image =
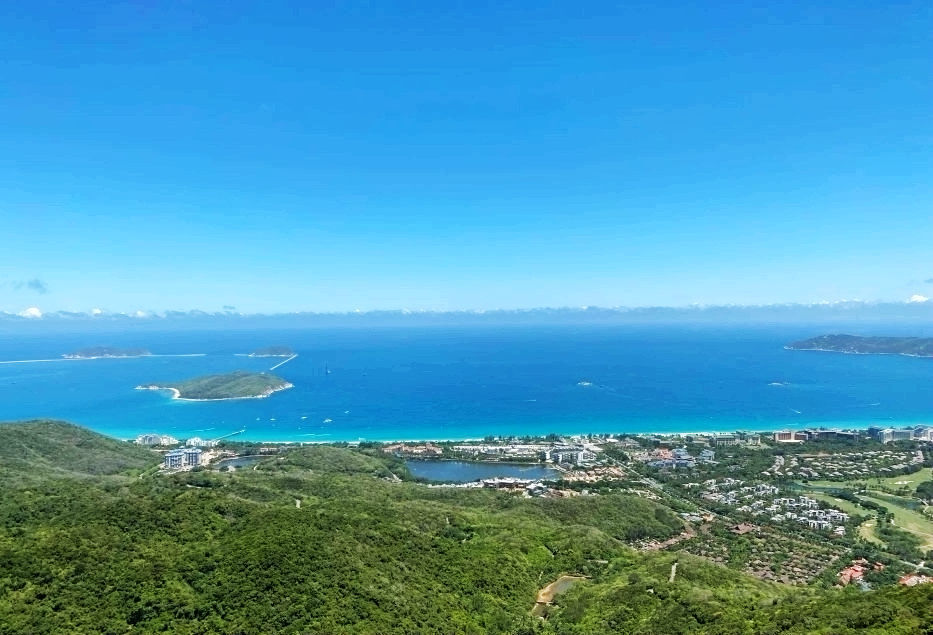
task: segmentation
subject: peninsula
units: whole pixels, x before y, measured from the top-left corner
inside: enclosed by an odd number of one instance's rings
[[[170,390],[173,394],[173,399],[196,401],[213,401],[217,400],[265,398],[276,392],[294,387],[291,383],[277,376],[267,373],[256,373],[245,371],[236,371],[225,374],[202,376],[179,382],[140,385],[135,388],[141,390]]]
[[[249,357],[291,357],[295,355],[294,351],[290,348],[285,346],[269,346],[271,347],[266,347],[255,350],[249,353]]]
[[[63,354],[62,357],[66,359],[85,359],[108,358],[138,357],[151,355],[150,351],[142,348],[120,348],[100,346],[84,348],[70,353]]]
[[[791,350],[810,350],[858,354],[878,354],[901,355],[920,357],[933,357],[933,338],[907,337],[867,337],[839,334],[829,334],[787,344],[785,348]]]

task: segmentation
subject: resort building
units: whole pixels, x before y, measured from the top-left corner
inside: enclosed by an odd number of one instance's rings
[[[596,454],[590,451],[580,447],[575,447],[558,447],[551,450],[548,455],[548,458],[555,463],[577,465],[586,463],[596,459]]]
[[[136,437],[135,442],[141,445],[174,445],[179,442],[176,438],[169,435],[162,435],[151,433],[147,434],[142,434]]]
[[[185,445],[189,447],[194,447],[211,448],[217,445],[217,440],[206,440],[199,437],[192,437],[187,440]]]
[[[732,446],[737,445],[739,440],[737,436],[733,434],[721,434],[713,437],[712,441],[713,441],[714,446],[718,447],[727,446]]]
[[[200,448],[189,448],[179,448],[171,450],[164,455],[164,460],[163,465],[165,469],[173,470],[197,466],[201,464],[202,452]]]
[[[200,465],[202,453],[201,448],[187,448],[183,450],[184,462],[185,466],[195,466]]]
[[[180,449],[168,451],[164,456],[164,469],[181,469],[184,465],[184,450]]]
[[[896,441],[911,440],[913,436],[913,430],[909,429],[899,429],[887,428],[882,430],[878,433],[877,440],[883,443],[888,443]]]
[[[801,443],[807,440],[808,436],[806,432],[802,431],[783,430],[774,433],[773,438],[774,442],[783,443]]]

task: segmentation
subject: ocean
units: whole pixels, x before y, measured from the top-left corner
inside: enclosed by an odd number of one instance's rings
[[[589,326],[519,327],[405,328],[79,333],[0,337],[0,360],[54,359],[79,348],[96,345],[144,347],[159,355],[204,354],[196,357],[158,357],[0,364],[0,421],[47,418],[68,420],[121,439],[147,432],[213,438],[243,430],[237,439],[271,441],[313,441],[463,439],[497,435],[541,435],[551,433],[656,433],[776,429],[815,426],[857,427],[933,423],[933,360],[893,356],[864,356],[783,349],[786,342],[826,332],[824,328],[785,327]],[[212,402],[173,401],[163,392],[133,390],[138,384],[176,381],[208,373],[267,370],[282,359],[237,356],[270,344],[290,346],[299,356],[273,371],[296,386],[265,399]]]

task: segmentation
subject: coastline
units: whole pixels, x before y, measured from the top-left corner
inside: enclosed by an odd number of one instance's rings
[[[134,390],[155,390],[153,391],[166,390],[172,392],[172,400],[191,402],[208,402],[227,401],[251,399],[263,399],[268,397],[277,392],[283,391],[294,387],[294,384],[288,382],[275,388],[271,388],[259,395],[251,395],[239,397],[216,398],[210,399],[187,398],[180,396],[180,391],[176,388],[168,386],[148,385],[137,385]]]
[[[933,358],[933,355],[922,355],[910,353],[867,352],[853,351],[847,351],[814,347],[802,348],[787,346],[783,346],[784,350],[799,351],[807,351],[826,352],[853,355],[874,356],[899,356],[926,359]]]
[[[527,436],[542,438],[549,434],[570,437],[605,434],[673,439],[689,436],[711,436],[734,433],[739,431],[765,436],[785,430],[824,429],[835,430],[866,431],[870,426],[879,425],[883,427],[902,428],[917,425],[933,425],[933,416],[927,419],[915,419],[899,421],[881,421],[865,422],[861,421],[819,422],[789,426],[777,426],[761,428],[751,427],[725,427],[714,430],[700,430],[630,431],[599,429],[594,429],[587,431],[565,432],[556,431],[533,434],[511,434],[504,432],[500,436]],[[467,434],[463,436],[408,436],[366,437],[342,437],[338,432],[332,437],[311,440],[298,436],[286,435],[276,438],[264,437],[260,434],[256,436],[247,434],[238,435],[237,441],[267,444],[324,444],[370,442],[387,444],[398,443],[422,444],[427,443],[449,443],[482,442],[485,437],[474,434]],[[170,435],[183,437],[190,432],[178,430],[166,430]],[[138,433],[130,435],[122,435],[115,438],[133,440]]]

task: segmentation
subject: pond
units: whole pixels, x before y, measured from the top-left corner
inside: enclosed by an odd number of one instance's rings
[[[537,464],[428,460],[407,460],[406,465],[413,476],[441,482],[465,483],[483,479],[499,477],[510,477],[534,480],[552,480],[557,479],[560,473],[552,468]]]
[[[240,469],[253,466],[258,462],[269,457],[262,455],[249,455],[247,456],[243,456],[224,459],[216,463],[213,467],[216,469],[220,469],[226,467]]]

